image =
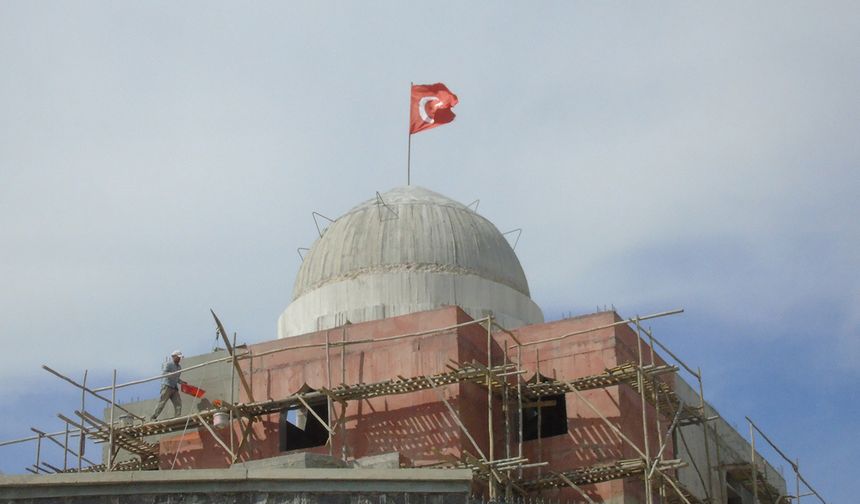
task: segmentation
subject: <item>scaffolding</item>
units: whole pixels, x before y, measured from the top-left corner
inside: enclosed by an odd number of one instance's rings
[[[219,407],[160,421],[148,421],[116,403],[116,390],[164,378],[160,375],[117,385],[115,370],[110,387],[88,388],[86,371],[81,384],[44,365],[45,370],[81,389],[81,405],[72,418],[58,413],[66,430],[49,434],[35,429],[36,436],[0,443],[0,446],[33,440],[37,443],[35,463],[26,470],[35,473],[60,473],[149,470],[158,469],[158,443],[147,441],[148,437],[199,428],[206,429],[235,463],[246,448],[253,424],[263,416],[302,406],[327,430],[329,451],[333,455],[333,438],[341,435],[342,459],[347,460],[346,403],[433,389],[474,451],[463,450],[460,460],[435,465],[442,467],[462,467],[471,469],[477,479],[486,482],[488,498],[507,501],[532,496],[548,489],[571,488],[589,503],[595,501],[580,487],[613,480],[636,478],[644,484],[646,503],[651,504],[656,493],[662,502],[696,504],[713,500],[713,472],[708,444],[709,433],[704,394],[700,370],[690,368],[641,325],[646,320],[677,314],[684,310],[674,310],[641,317],[631,318],[538,341],[521,342],[514,333],[499,325],[492,316],[446,327],[376,339],[347,340],[345,327],[340,341],[331,341],[327,332],[325,342],[283,347],[263,352],[239,351],[213,311],[216,328],[230,355],[185,368],[181,372],[218,363],[231,362],[231,384],[237,377],[249,401],[245,402],[222,401]],[[640,457],[563,470],[543,471],[549,462],[523,457],[523,407],[560,394],[572,394]],[[332,384],[332,350],[340,347],[341,377],[345,377],[345,347],[453,332],[470,325],[486,329],[487,348],[486,363],[450,361],[445,372],[411,377],[398,376],[375,383]],[[636,330],[637,362],[626,362],[593,375],[567,380],[541,377],[539,347],[571,337],[624,325]],[[316,390],[303,390],[283,398],[257,401],[239,362],[289,350],[317,348],[325,351],[326,386]],[[704,433],[707,468],[696,468],[708,496],[701,501],[680,483],[676,470],[686,465],[682,460],[667,458],[666,449],[678,427],[701,423]],[[630,388],[640,397],[644,446],[638,446],[581,393],[615,386]],[[485,453],[441,390],[444,386],[470,382],[486,389],[488,401],[487,424],[488,443]],[[664,379],[684,368],[698,381],[700,405],[686,405]],[[232,427],[227,441],[211,427],[215,414],[228,414],[232,426],[235,419],[242,433],[235,447]],[[40,460],[40,446],[45,438],[63,447],[64,461],[62,468]],[[494,399],[501,402],[504,434],[504,456],[495,454]],[[105,463],[95,463],[82,456],[86,439],[109,446]],[[522,349],[535,346],[536,380],[526,381],[522,367]],[[95,397],[110,405],[109,419],[103,420],[85,410],[87,396]],[[678,364],[656,364],[655,345],[659,347]],[[322,419],[312,407],[326,405],[329,419]],[[133,455],[135,459],[116,462],[120,450]],[[493,362],[494,347],[502,349],[502,362]],[[524,478],[524,469],[537,468],[536,478]],[[656,413],[650,425],[645,411],[649,405]],[[114,418],[116,409],[126,413],[125,423]],[[648,436],[653,436],[659,449],[652,454]],[[650,357],[642,348],[647,335]],[[70,444],[70,439],[78,437],[77,451]],[[540,459],[542,435],[536,436]],[[541,407],[536,407],[540,433]],[[335,404],[340,406],[340,414],[334,417]],[[99,392],[111,391],[109,399]],[[518,412],[516,421],[512,417],[511,410]],[[728,468],[742,473],[744,468]]]

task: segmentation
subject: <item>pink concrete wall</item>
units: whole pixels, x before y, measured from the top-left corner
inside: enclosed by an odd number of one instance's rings
[[[347,346],[342,359],[340,346],[330,348],[327,360],[324,348],[294,349],[241,362],[256,400],[283,398],[298,391],[305,384],[315,389],[346,383],[373,383],[399,376],[408,377],[446,372],[450,361],[487,363],[487,334],[484,326],[474,325],[424,336],[384,341],[388,337],[451,326],[471,320],[460,308],[452,307],[370,322],[249,346],[253,355],[281,348],[331,341],[368,341]],[[434,390],[349,402],[345,412],[347,458],[397,451],[415,466],[458,460],[464,450],[478,456],[478,452],[460,429]],[[517,360],[519,355],[528,380],[538,372],[547,377],[565,380],[601,373],[607,368],[638,359],[636,334],[624,325],[572,336],[559,341],[523,347],[520,354],[511,336],[495,332],[491,343],[492,365],[502,364],[506,344],[509,349],[508,359]],[[573,394],[566,394],[567,434],[523,442],[523,453],[531,462],[548,461],[548,467],[525,470],[525,477],[639,456],[590,409]],[[229,457],[206,430],[161,440],[161,467],[228,467]],[[583,392],[583,396],[637,445],[644,446],[639,395],[626,385]],[[485,456],[490,455],[486,388],[470,382],[441,388]],[[513,332],[521,343],[527,344],[619,321],[614,312],[606,312],[519,328]],[[278,414],[256,423],[243,461],[279,455]],[[614,481],[585,487],[595,500],[628,497],[643,500],[642,483],[635,481]],[[500,398],[493,398],[493,457],[506,458],[504,417]],[[305,451],[342,455],[343,434],[338,430],[331,448],[325,445]],[[514,405],[510,411],[512,437],[511,456],[519,454],[516,438],[518,410]],[[571,488],[544,492],[545,497],[575,500],[581,499]],[[647,407],[651,452],[658,450],[654,428],[655,410]],[[334,404],[335,417],[340,415],[340,405]],[[651,351],[643,344],[647,363]],[[241,402],[249,399],[242,390]],[[238,444],[238,427],[234,427]]]
[[[461,309],[450,307],[396,318],[346,326],[342,328],[252,345],[250,351],[257,354],[276,349],[325,342],[327,336],[330,342],[371,340],[366,343],[348,345],[342,360],[340,347],[331,347],[327,361],[324,347],[290,350],[243,361],[243,370],[252,369],[249,380],[255,400],[281,398],[296,392],[305,384],[315,389],[329,386],[327,369],[331,368],[331,386],[343,383],[373,383],[399,376],[409,377],[447,372],[449,363],[475,359],[486,363],[486,330],[478,326],[469,326],[431,335],[387,341],[375,341],[383,338],[455,325],[470,320]],[[348,403],[345,414],[347,458],[358,458],[372,454],[399,451],[416,466],[459,459],[463,448],[475,454],[472,444],[466,439],[435,391],[429,390],[416,393],[381,397]],[[181,444],[178,435],[162,441],[162,467],[170,467],[178,447],[179,455],[174,467],[227,467],[229,457],[207,431],[186,433]],[[487,439],[486,391],[473,383],[446,386],[441,391],[452,403],[482,449],[486,451]],[[249,442],[250,451],[242,456],[243,460],[263,458],[279,455],[278,415],[271,415],[256,424]],[[338,429],[331,451],[338,456],[342,453],[342,435]],[[305,450],[318,453],[329,453],[329,446]],[[335,417],[340,416],[340,406],[335,404]],[[240,401],[250,400],[242,390]],[[501,353],[497,348],[496,355],[501,361]],[[496,409],[500,411],[501,405],[496,401]]]

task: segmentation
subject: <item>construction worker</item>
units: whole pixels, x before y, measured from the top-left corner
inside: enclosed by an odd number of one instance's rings
[[[179,371],[182,369],[179,363],[183,356],[182,352],[176,349],[171,355],[171,361],[165,362],[162,367],[162,371],[165,376],[162,377],[160,399],[155,411],[150,419],[155,421],[162,411],[168,399],[172,402],[174,408],[175,416],[181,416],[182,403],[179,392],[179,384],[185,383],[180,377]]]

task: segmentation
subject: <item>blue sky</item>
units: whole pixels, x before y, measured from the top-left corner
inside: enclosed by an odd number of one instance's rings
[[[413,137],[412,181],[466,203],[481,198],[480,211],[502,230],[524,228],[517,250],[535,299],[549,319],[613,304],[626,317],[683,306],[686,314],[653,322],[658,336],[705,374],[707,395],[726,418],[745,431],[744,414],[756,420],[787,453],[798,458],[807,477],[831,502],[846,502],[860,431],[856,391],[860,381],[859,179],[860,8],[853,2],[721,2],[713,6],[679,2],[412,3],[32,2],[0,2],[0,298],[0,333],[7,348],[0,360],[1,438],[28,436],[30,426],[59,431],[56,412],[73,410],[78,393],[38,368],[42,363],[79,377],[85,368],[104,386],[115,368],[121,381],[156,374],[163,357],[177,346],[189,354],[207,352],[215,341],[208,312],[212,306],[243,341],[271,340],[300,262],[295,248],[310,246],[316,233],[311,211],[334,217],[379,192],[405,183],[408,83],[445,82],[460,98],[454,123]],[[32,457],[33,447],[0,448],[0,471],[19,473]],[[155,394],[144,388],[126,398]]]

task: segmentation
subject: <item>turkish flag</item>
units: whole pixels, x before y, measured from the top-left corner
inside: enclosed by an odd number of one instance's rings
[[[418,132],[451,122],[455,116],[451,108],[458,104],[458,98],[442,83],[426,85],[412,85],[411,93],[410,134]]]

